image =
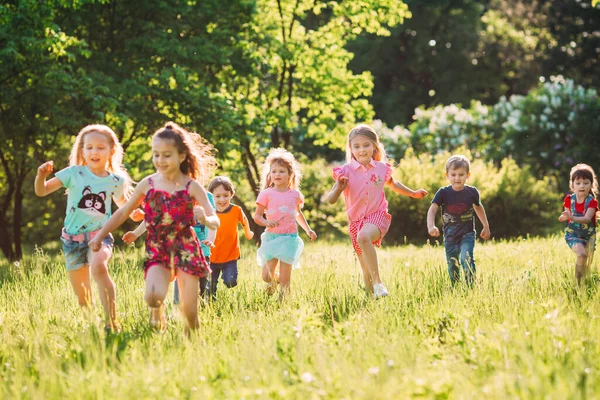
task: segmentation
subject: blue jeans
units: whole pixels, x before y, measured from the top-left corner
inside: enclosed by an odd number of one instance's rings
[[[459,264],[461,265],[464,272],[466,283],[470,286],[472,286],[474,281],[476,270],[475,260],[473,254],[476,236],[474,231],[464,235],[460,240],[453,242],[444,242],[448,271],[453,286],[460,278]]]
[[[223,282],[227,288],[231,288],[237,286],[238,270],[237,260],[234,260],[223,263],[211,263],[212,275],[211,273],[210,291],[211,297],[216,295],[218,280],[221,274]]]

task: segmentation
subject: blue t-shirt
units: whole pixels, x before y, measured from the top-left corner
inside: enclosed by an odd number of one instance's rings
[[[475,187],[466,185],[462,191],[455,191],[450,184],[449,186],[440,188],[435,195],[432,202],[441,207],[442,212],[444,241],[454,243],[460,241],[465,234],[475,231],[473,204],[480,206],[480,195],[478,191]]]
[[[196,220],[196,224],[193,228],[199,241],[201,245],[201,248],[205,257],[210,257],[211,253],[211,248],[202,243],[203,240],[207,239],[208,234],[206,226],[201,224]],[[214,210],[215,208],[214,198],[213,194],[207,191],[208,199]]]
[[[111,216],[112,198],[120,199],[123,195],[124,183],[123,177],[110,173],[105,177],[99,177],[90,171],[87,166],[70,166],[54,174],[68,191],[66,217],[64,223],[65,231],[69,234],[74,235],[86,232],[92,232],[101,228]]]

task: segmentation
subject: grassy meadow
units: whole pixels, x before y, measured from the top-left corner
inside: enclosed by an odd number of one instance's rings
[[[443,246],[384,246],[379,253],[382,274],[391,296],[376,301],[367,297],[360,287],[360,268],[351,251],[350,243],[307,243],[301,268],[292,273],[292,295],[282,303],[265,295],[253,248],[244,246],[240,269],[240,283],[236,289],[226,289],[220,283],[217,301],[200,308],[200,334],[187,340],[183,335],[183,320],[168,298],[168,329],[164,334],[153,333],[147,326],[148,313],[142,297],[141,249],[118,249],[109,266],[118,288],[118,310],[123,326],[122,334],[107,336],[103,331],[102,310],[98,300],[92,316],[84,316],[76,302],[66,275],[61,254],[55,249],[40,250],[17,265],[0,264],[0,398],[171,399],[243,399],[392,399],[415,398],[433,399],[520,398],[577,399],[600,397],[600,309],[597,267],[588,286],[578,291],[574,282],[574,258],[561,237],[478,243],[475,252],[479,272],[475,289],[450,288],[445,265]]]

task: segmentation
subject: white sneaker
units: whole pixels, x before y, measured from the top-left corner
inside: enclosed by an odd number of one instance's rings
[[[380,284],[374,284],[373,287],[374,298],[377,299],[388,296],[388,291],[386,287],[383,283],[378,283]]]

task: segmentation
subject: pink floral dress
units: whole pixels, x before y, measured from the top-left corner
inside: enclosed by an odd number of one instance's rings
[[[194,276],[205,277],[210,273],[210,269],[201,251],[199,242],[193,229],[195,222],[193,211],[194,201],[188,191],[191,180],[186,184],[185,189],[171,193],[154,188],[152,178],[149,178],[150,189],[146,194],[143,207],[145,214],[145,221],[147,230],[146,245],[146,259],[143,266],[145,276],[150,267],[157,265],[172,270],[174,277],[176,268]]]

